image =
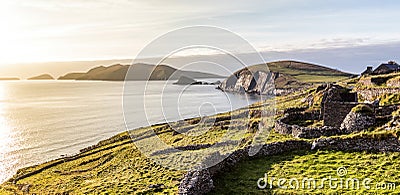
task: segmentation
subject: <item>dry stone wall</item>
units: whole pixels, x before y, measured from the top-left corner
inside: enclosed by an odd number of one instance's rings
[[[363,151],[370,152],[400,152],[400,143],[397,137],[390,135],[386,135],[382,137],[375,137],[372,135],[361,135],[356,137],[344,138],[337,137],[333,138],[320,138],[311,143],[305,141],[293,140],[268,144],[264,145],[260,151],[254,156],[249,156],[248,153],[249,147],[237,150],[228,157],[218,164],[210,168],[199,170],[190,171],[184,175],[184,178],[182,179],[178,189],[178,194],[191,195],[205,194],[212,191],[214,187],[213,178],[219,174],[230,170],[241,161],[248,159],[277,155],[297,150],[329,150],[348,151],[352,152],[355,151],[359,152]]]
[[[329,150],[350,151],[354,151],[358,152],[362,151],[375,152],[400,152],[400,143],[397,137],[385,135],[387,137],[374,137],[370,135],[368,136],[360,136],[343,139],[339,137],[333,138],[320,138],[316,140],[312,143],[312,151],[317,149],[322,150]]]
[[[375,100],[381,96],[385,94],[393,94],[400,93],[400,88],[378,88],[374,89],[369,89],[359,90],[357,91],[360,100],[374,101]]]
[[[276,121],[275,126],[275,131],[281,134],[291,135],[296,138],[317,138],[323,136],[328,136],[339,135],[343,133],[339,128],[326,126],[320,127],[305,127],[297,125],[291,124],[289,122],[296,121],[319,120],[320,116],[320,111],[313,111],[311,112],[291,112],[287,113],[280,119]],[[292,110],[297,110],[296,108]]]
[[[334,101],[336,102],[325,102],[324,109],[323,118],[324,122],[324,126],[329,126],[339,128],[349,112],[350,112],[352,108],[358,105],[360,103],[354,102],[338,102]]]

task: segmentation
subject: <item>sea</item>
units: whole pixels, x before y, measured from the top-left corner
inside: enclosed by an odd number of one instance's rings
[[[75,155],[80,149],[90,146],[119,133],[127,130],[159,123],[168,122],[181,119],[214,114],[228,111],[243,107],[259,101],[255,96],[225,93],[217,89],[215,85],[197,85],[185,86],[175,85],[171,82],[157,81],[129,81],[128,83],[120,82],[94,81],[23,81],[0,81],[0,184],[15,174],[18,169],[41,163],[67,155]],[[124,108],[124,101],[137,101],[137,108]],[[129,88],[123,87],[129,84]],[[129,116],[129,120],[124,119]]]

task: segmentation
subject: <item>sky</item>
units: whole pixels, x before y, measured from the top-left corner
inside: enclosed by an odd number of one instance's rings
[[[328,63],[350,72],[355,72],[362,68],[366,62],[362,62],[355,68],[345,63],[347,58],[335,60],[325,52],[345,48],[357,55],[365,56],[365,48],[370,52],[372,46],[379,45],[368,61],[375,64],[387,60],[397,60],[399,56],[387,55],[387,47],[393,54],[393,49],[399,50],[392,45],[400,43],[400,26],[398,21],[400,17],[400,2],[393,0],[372,1],[366,0],[353,1],[347,0],[290,0],[262,1],[254,0],[250,1],[228,0],[211,1],[207,0],[197,1],[173,0],[167,1],[159,0],[16,0],[0,0],[0,52],[0,68],[6,64],[13,64],[14,69],[18,67],[18,63],[31,62],[68,61],[110,59],[134,59],[140,50],[160,35],[175,29],[193,25],[208,25],[220,27],[236,33],[248,41],[260,52],[282,52],[289,55],[277,55],[281,58],[298,58],[306,60],[318,60],[314,63]],[[304,58],[303,53],[311,52],[314,58],[308,54]],[[325,56],[330,58],[319,59],[314,56]],[[275,60],[274,55],[266,57]]]

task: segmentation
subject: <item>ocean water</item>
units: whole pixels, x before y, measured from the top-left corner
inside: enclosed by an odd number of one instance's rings
[[[0,81],[0,183],[9,178],[20,168],[48,161],[64,155],[70,155],[78,153],[80,149],[95,144],[99,141],[110,137],[126,130],[123,107],[124,82],[83,81]],[[142,81],[130,81],[129,86],[129,92],[125,93],[128,100],[137,100],[137,109],[130,109],[124,114],[134,120],[129,120],[129,128],[137,128],[151,124],[198,116],[208,115],[240,108],[257,101],[259,99],[249,96],[223,93],[211,85],[193,86],[188,87],[175,85],[171,82],[153,81],[147,83],[145,97],[142,89],[146,82]],[[145,98],[145,106],[141,103]]]

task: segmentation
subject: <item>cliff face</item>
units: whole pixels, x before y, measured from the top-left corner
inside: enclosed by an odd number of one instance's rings
[[[279,73],[275,73],[262,71],[251,71],[248,69],[243,69],[238,71],[226,79],[220,84],[218,88],[224,91],[233,92],[245,93],[264,94],[270,94],[274,93],[274,80],[279,77]]]

